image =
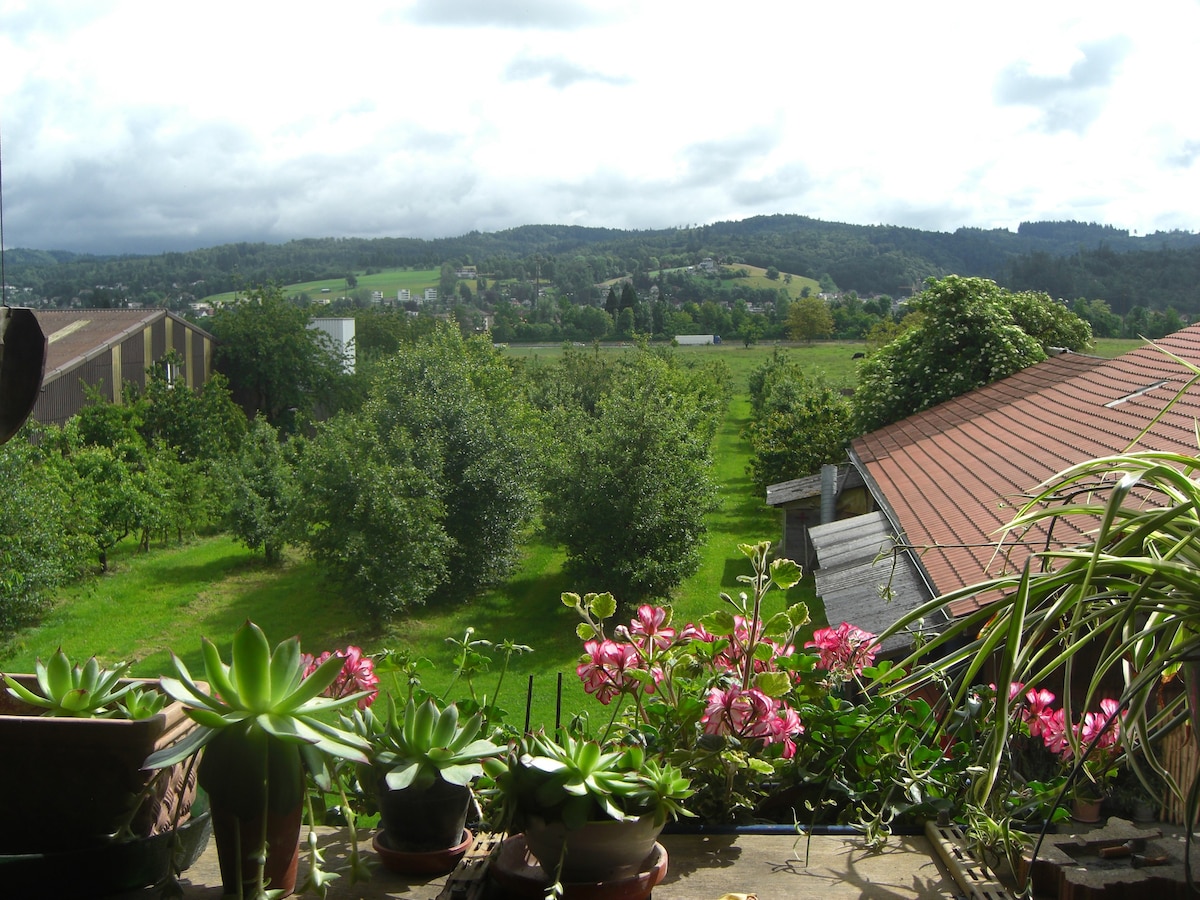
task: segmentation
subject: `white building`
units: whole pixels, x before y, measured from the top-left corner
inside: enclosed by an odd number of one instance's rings
[[[320,330],[329,336],[344,359],[344,371],[349,374],[354,372],[356,367],[355,328],[355,320],[351,318],[315,318],[309,323],[309,327]]]

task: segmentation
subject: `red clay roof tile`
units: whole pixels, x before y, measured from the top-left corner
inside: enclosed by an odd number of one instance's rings
[[[1146,346],[1110,360],[1072,353],[1054,357],[1009,377],[859,438],[851,449],[882,492],[911,545],[925,549],[921,558],[938,591],[947,592],[999,574],[1006,561],[994,554],[999,533],[1019,499],[1058,471],[1087,459],[1124,451],[1193,374],[1154,346]],[[1197,451],[1195,423],[1200,417],[1200,387],[1192,387],[1140,442],[1141,448]],[[1183,359],[1200,367],[1200,324],[1156,342]],[[978,607],[977,601],[963,601],[950,611],[957,615]]]

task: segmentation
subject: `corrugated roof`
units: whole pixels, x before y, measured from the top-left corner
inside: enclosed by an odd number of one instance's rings
[[[939,592],[947,592],[999,574],[1006,562],[993,553],[1000,530],[1012,516],[1013,504],[1043,481],[1068,466],[1125,449],[1187,382],[1192,373],[1158,349],[1147,345],[1111,360],[1075,354],[1054,357],[997,382],[861,437],[852,443],[851,456],[863,467],[890,508],[910,545],[922,548],[921,560]],[[1200,389],[1192,388],[1140,443],[1142,449],[1197,451],[1195,423],[1200,416]],[[1156,343],[1180,357],[1200,366],[1200,327],[1190,326]]]
[[[845,621],[876,634],[881,633],[901,616],[930,599],[932,595],[910,556],[904,551],[893,556],[895,536],[887,517],[881,512],[874,512],[813,527],[808,530],[820,563],[815,573],[817,595],[822,598],[830,625]],[[907,650],[911,641],[905,634],[892,636],[881,648],[884,653]]]
[[[106,350],[129,334],[138,332],[164,316],[169,316],[185,327],[207,333],[180,317],[163,309],[109,309],[35,310],[35,314],[48,342],[46,369],[43,384],[48,383],[82,364],[91,357]]]

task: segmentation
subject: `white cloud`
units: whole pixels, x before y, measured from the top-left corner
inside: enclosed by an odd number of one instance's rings
[[[1195,229],[1200,197],[1200,124],[1180,102],[1177,87],[1191,83],[1200,7],[1194,0],[1162,0],[1148,9],[1105,0],[1048,4],[1022,0],[992,9],[936,0],[915,7],[883,2],[814,5],[745,0],[735,8],[715,0],[589,3],[542,0],[362,0],[331,12],[270,0],[248,4],[219,0],[200,6],[117,0],[85,6],[63,0],[0,0],[0,87],[8,244],[138,252],[231,239],[272,240],[332,234],[438,236],[545,221],[618,227],[656,227],[789,211],[832,220],[929,228],[1014,227],[1023,219],[1089,219],[1145,231],[1164,226]]]

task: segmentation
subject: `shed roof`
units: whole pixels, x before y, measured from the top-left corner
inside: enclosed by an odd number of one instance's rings
[[[768,506],[779,507],[796,501],[820,498],[822,491],[822,472],[766,486],[766,502]],[[836,467],[835,497],[847,484],[847,480],[854,471],[850,466],[842,464]]]
[[[862,469],[878,500],[889,510],[908,544],[922,548],[921,559],[938,592],[944,593],[999,574],[1006,561],[994,553],[1001,530],[1013,514],[1013,504],[1057,472],[1085,460],[1125,450],[1183,388],[1193,373],[1156,346],[1146,345],[1111,360],[1074,354],[1055,356],[1016,374],[858,438],[851,446],[851,459]],[[1144,449],[1197,451],[1195,423],[1200,417],[1200,388],[1193,387],[1152,427],[1138,445]],[[1161,339],[1156,344],[1188,362],[1200,366],[1200,324]],[[952,612],[960,615],[973,607],[961,603]],[[1020,549],[1008,564],[1023,563]],[[1060,530],[1055,538],[1069,537]]]
[[[933,595],[911,555],[906,552],[892,553],[896,546],[894,530],[883,512],[873,512],[809,528],[809,533],[820,563],[815,572],[816,592],[823,599],[828,622],[846,621],[875,634],[881,633],[901,616],[930,599]],[[881,648],[884,653],[907,650],[911,641],[905,634],[890,637]]]

